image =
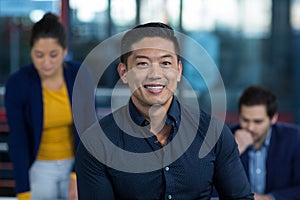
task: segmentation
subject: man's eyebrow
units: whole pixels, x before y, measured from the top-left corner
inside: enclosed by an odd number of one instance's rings
[[[174,56],[170,54],[167,54],[160,57],[161,58],[173,58]]]
[[[142,55],[135,55],[134,58],[137,59],[141,58],[150,59],[148,56]]]
[[[150,57],[143,55],[137,55],[133,57],[136,59],[141,58],[150,59]],[[163,58],[173,58],[174,56],[170,54],[167,54],[163,55],[159,57],[160,59]]]
[[[260,123],[264,121],[263,119],[254,119],[253,121],[257,123]]]
[[[259,123],[264,121],[264,119],[258,118],[254,119],[250,119],[246,117],[241,115],[242,120],[247,121],[252,121],[256,123]]]

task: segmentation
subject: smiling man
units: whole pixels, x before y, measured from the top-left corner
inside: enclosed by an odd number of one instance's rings
[[[277,99],[269,90],[259,86],[250,86],[242,94],[239,101],[239,125],[232,128],[235,136],[244,166],[248,175],[256,200],[287,200],[285,199],[294,200],[299,199],[300,195],[300,127],[289,124],[285,124],[278,122]]]
[[[220,199],[253,199],[253,195],[250,190],[250,186],[239,158],[239,152],[233,136],[228,127],[224,126],[219,120],[198,109],[198,104],[192,105],[192,108],[185,105],[175,96],[177,85],[181,78],[183,66],[180,57],[179,44],[171,27],[161,23],[147,23],[136,27],[125,34],[121,42],[122,55],[117,69],[123,83],[128,84],[131,91],[131,96],[128,103],[102,119],[99,123],[106,137],[100,137],[101,133],[93,133],[94,137],[82,137],[82,142],[79,146],[76,157],[76,165],[79,194],[79,199],[103,199],[107,200],[114,199],[158,199],[203,199],[207,200],[211,198],[213,185],[217,189]],[[215,146],[203,157],[199,157],[199,152],[202,144],[206,145],[205,139],[207,134],[219,135]],[[109,148],[107,139],[120,149]],[[116,162],[122,170],[113,167]]]

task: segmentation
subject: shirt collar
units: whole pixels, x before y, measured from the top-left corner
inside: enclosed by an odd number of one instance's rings
[[[271,136],[272,130],[272,128],[270,127],[267,134],[264,144],[267,148],[268,147],[270,143]]]
[[[265,140],[261,149],[265,148],[266,150],[269,146],[271,137],[272,129],[271,127],[270,127],[267,133],[266,139]],[[250,153],[253,152],[257,151],[255,150],[253,150],[255,149],[251,146],[249,147],[250,149]]]
[[[169,109],[167,115],[166,123],[169,125],[170,125],[174,126],[178,128],[180,120],[180,106],[176,96],[172,96],[174,97],[172,101]],[[130,97],[128,106],[129,108],[129,112],[132,119],[136,124],[141,126],[145,126],[149,125],[149,123],[145,118],[137,109]]]

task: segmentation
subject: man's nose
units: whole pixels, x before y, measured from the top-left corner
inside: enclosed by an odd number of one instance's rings
[[[253,131],[255,126],[254,123],[250,122],[247,123],[247,128],[249,131]]]
[[[160,63],[152,63],[150,68],[149,71],[149,77],[152,78],[157,78],[161,77],[162,73],[162,70],[159,64]]]

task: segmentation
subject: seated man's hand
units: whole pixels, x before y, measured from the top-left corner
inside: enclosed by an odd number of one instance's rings
[[[272,197],[270,195],[266,195],[256,194],[255,192],[254,199],[257,200],[272,200]]]
[[[239,151],[241,155],[248,147],[249,146],[253,144],[253,139],[251,133],[243,129],[238,129],[240,130],[236,130],[234,134],[236,142],[237,142]]]

